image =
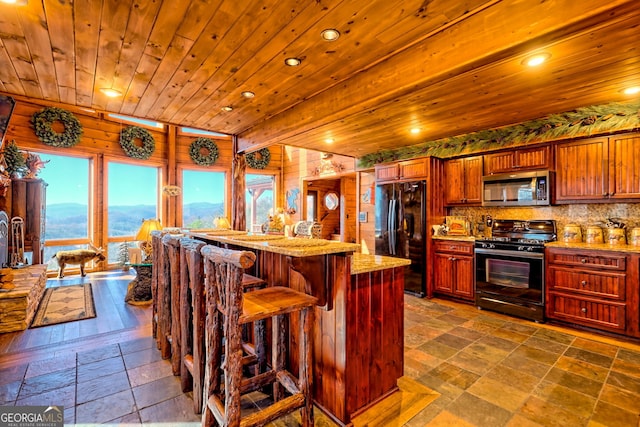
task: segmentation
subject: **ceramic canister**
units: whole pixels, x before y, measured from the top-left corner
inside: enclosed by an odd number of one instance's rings
[[[630,240],[629,244],[636,246],[640,246],[640,227],[636,227],[631,229],[630,234]]]
[[[566,224],[563,229],[563,241],[569,243],[575,243],[582,242],[582,235],[581,226],[577,224]]]
[[[597,225],[590,225],[586,227],[585,234],[585,243],[604,243],[603,228]]]
[[[626,245],[626,234],[624,228],[608,228],[608,240],[609,244],[614,245]]]

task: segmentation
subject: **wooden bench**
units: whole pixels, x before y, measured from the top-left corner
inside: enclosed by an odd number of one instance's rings
[[[29,326],[36,312],[46,286],[46,271],[47,265],[43,264],[38,264],[19,269],[12,269],[6,268],[1,270],[2,278],[1,280],[3,285],[11,284],[15,286],[13,289],[0,291],[0,333],[24,330]]]

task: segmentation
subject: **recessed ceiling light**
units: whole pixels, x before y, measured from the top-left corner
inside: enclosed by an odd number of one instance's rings
[[[222,111],[227,112],[231,112],[233,109],[233,107],[231,106],[225,106],[221,108]]]
[[[334,29],[326,29],[321,32],[321,37],[326,41],[333,41],[337,40],[340,36],[340,32],[338,30]]]
[[[19,6],[26,6],[28,3],[28,1],[26,0],[0,0],[3,3]]]
[[[114,98],[122,96],[122,92],[118,91],[118,90],[110,88],[101,88],[100,90],[103,94],[107,96],[107,97]]]
[[[421,131],[421,129],[416,127],[415,128],[411,128],[410,131],[413,134],[419,134]]]
[[[637,86],[633,87],[629,87],[622,90],[622,93],[626,95],[634,95],[640,93],[640,86]]]
[[[244,97],[247,98],[253,98],[255,97],[255,93],[250,91],[244,91],[240,94]]]
[[[545,52],[546,53],[542,53],[529,56],[525,58],[522,62],[522,64],[527,66],[534,67],[540,65],[548,60],[551,56],[550,54]]]
[[[291,66],[297,66],[301,64],[302,60],[298,58],[292,57],[288,58],[286,58],[285,61],[284,61],[286,65]]]
[[[335,140],[332,138],[326,138],[325,141],[325,143],[330,144],[332,144]]]

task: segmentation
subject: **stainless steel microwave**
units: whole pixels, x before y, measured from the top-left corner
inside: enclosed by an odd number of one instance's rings
[[[550,190],[549,171],[531,171],[483,176],[482,183],[483,206],[541,206],[550,204]]]

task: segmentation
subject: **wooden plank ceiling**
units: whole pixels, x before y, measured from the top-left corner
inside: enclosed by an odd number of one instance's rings
[[[504,0],[306,0],[204,0],[186,1],[150,0],[30,0],[27,6],[18,7],[0,3],[0,92],[237,135],[242,149],[250,151],[276,142],[358,157],[372,152],[517,123],[584,106],[630,100],[619,91],[630,84],[640,86],[640,11],[635,0]],[[532,70],[520,64],[529,53],[543,51],[553,55],[547,63]],[[328,27],[338,29],[342,36],[332,43],[322,40],[319,33]],[[123,97],[109,99],[98,90],[105,87],[122,91]],[[287,67],[283,61],[290,56],[303,59],[298,67]],[[248,100],[240,94],[251,90],[256,96]],[[418,135],[410,132],[413,127],[422,129]]]

